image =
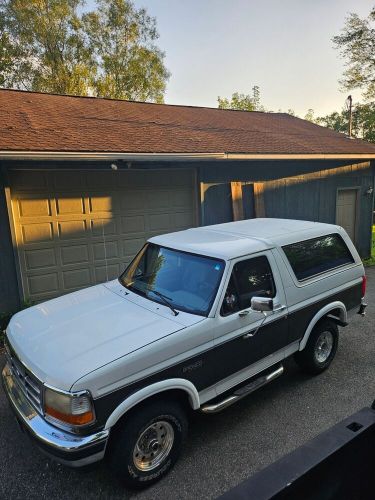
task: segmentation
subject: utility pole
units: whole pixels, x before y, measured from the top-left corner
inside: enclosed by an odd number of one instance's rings
[[[352,97],[350,94],[347,99],[349,111],[349,122],[348,126],[349,130],[348,129],[349,137],[350,139],[352,136]]]

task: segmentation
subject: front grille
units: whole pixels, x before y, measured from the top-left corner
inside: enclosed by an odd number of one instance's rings
[[[12,372],[14,378],[29,401],[32,405],[39,413],[43,414],[42,399],[42,383],[23,365],[10,345],[7,341],[5,344],[6,352],[6,357]]]

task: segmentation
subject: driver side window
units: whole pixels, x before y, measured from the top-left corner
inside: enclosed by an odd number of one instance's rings
[[[266,256],[261,256],[239,262],[234,265],[232,272],[224,298],[221,309],[221,315],[226,316],[250,307],[251,303],[251,298],[255,296],[272,298],[275,297],[276,291],[271,269],[268,260]]]

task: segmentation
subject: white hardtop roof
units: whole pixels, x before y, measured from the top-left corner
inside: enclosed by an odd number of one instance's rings
[[[228,260],[242,256],[259,252],[278,246],[284,245],[330,233],[343,231],[339,226],[315,222],[286,219],[257,218],[252,219],[195,228],[153,237],[149,241],[159,245],[184,251],[213,257]]]

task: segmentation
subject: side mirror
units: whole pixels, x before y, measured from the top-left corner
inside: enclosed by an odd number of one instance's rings
[[[271,311],[273,310],[273,299],[270,299],[266,297],[252,297],[251,300],[251,309],[258,312]]]

